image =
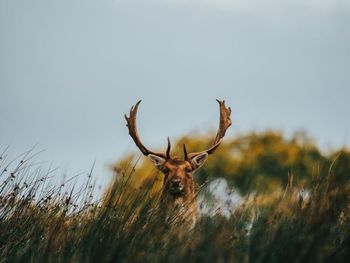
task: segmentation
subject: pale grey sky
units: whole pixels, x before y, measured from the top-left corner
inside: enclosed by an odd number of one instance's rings
[[[325,150],[349,144],[350,112],[350,0],[270,0],[266,1],[250,0],[168,0],[164,1],[118,0],[31,0],[0,0],[0,128],[1,132],[0,149],[10,144],[12,153],[21,153],[37,142],[39,149],[47,149],[41,157],[73,173],[88,170],[95,159],[97,163],[96,172],[105,178],[109,175],[103,167],[130,151],[136,150],[127,133],[123,116],[138,99],[143,98],[139,113],[139,129],[145,143],[151,147],[165,146],[166,137],[176,138],[193,130],[206,131],[216,128],[219,116],[215,98],[224,98],[232,108],[234,124],[227,136],[251,130],[278,129],[290,134],[299,129],[306,129]]]

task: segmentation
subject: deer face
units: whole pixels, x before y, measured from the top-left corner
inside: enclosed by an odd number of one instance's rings
[[[154,164],[164,175],[164,185],[165,193],[172,195],[174,197],[178,197],[185,196],[189,193],[193,193],[194,189],[193,172],[204,164],[208,156],[209,155],[205,152],[192,158],[187,160],[183,160],[178,158],[168,159],[157,156],[151,154],[148,156]]]

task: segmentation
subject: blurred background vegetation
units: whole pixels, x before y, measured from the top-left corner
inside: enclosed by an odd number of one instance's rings
[[[225,138],[216,152],[210,156],[205,165],[197,171],[194,177],[197,185],[201,185],[211,180],[218,178],[224,178],[228,185],[236,190],[242,195],[250,193],[268,194],[274,191],[283,189],[288,184],[288,178],[292,178],[293,184],[302,189],[309,189],[312,180],[326,177],[330,171],[336,177],[336,181],[343,185],[350,178],[350,151],[345,148],[326,153],[319,148],[310,136],[303,132],[297,132],[289,138],[278,131],[269,130],[261,132],[254,132],[237,136],[233,138]],[[141,158],[140,163],[134,168],[135,172],[130,184],[133,188],[138,188],[158,182],[155,190],[160,189],[162,182],[162,175],[153,167],[152,163],[138,153],[134,153],[123,158],[113,166],[113,170],[117,176],[121,171],[125,172],[125,167],[137,159]],[[186,144],[189,151],[200,151],[211,145],[212,134],[207,135],[182,137],[176,141],[173,155],[182,156],[182,145]]]

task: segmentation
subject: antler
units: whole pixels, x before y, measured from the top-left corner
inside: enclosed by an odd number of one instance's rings
[[[163,158],[170,159],[170,150],[171,146],[169,138],[168,139],[168,144],[166,154],[154,152],[149,150],[143,145],[139,136],[138,133],[136,125],[136,119],[138,107],[141,102],[141,100],[131,107],[129,117],[125,114],[125,118],[127,122],[127,126],[129,130],[129,134],[132,138],[134,141],[136,145],[145,156],[147,156],[150,154],[152,154]]]
[[[231,126],[232,122],[230,118],[231,110],[231,108],[225,106],[225,101],[223,100],[224,101],[216,100],[219,104],[220,108],[220,119],[219,128],[212,146],[208,149],[200,152],[198,152],[187,154],[186,148],[184,145],[184,156],[186,160],[194,157],[204,152],[208,153],[209,154],[213,153],[219,146],[228,128]]]

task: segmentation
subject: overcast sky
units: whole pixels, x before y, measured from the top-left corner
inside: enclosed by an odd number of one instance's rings
[[[21,153],[38,142],[38,149],[46,149],[41,159],[50,161],[71,173],[88,170],[95,159],[97,163],[96,172],[103,178],[110,176],[104,167],[128,152],[137,150],[128,135],[123,115],[139,98],[143,99],[139,112],[139,130],[145,144],[155,148],[165,146],[166,137],[177,138],[192,131],[208,131],[216,128],[218,117],[216,98],[226,99],[233,111],[233,125],[227,136],[253,130],[278,129],[290,134],[304,128],[325,150],[350,144],[349,134],[350,122],[350,1],[346,0],[258,0],[149,0],[56,0],[0,0],[0,150],[10,143],[12,154]]]

